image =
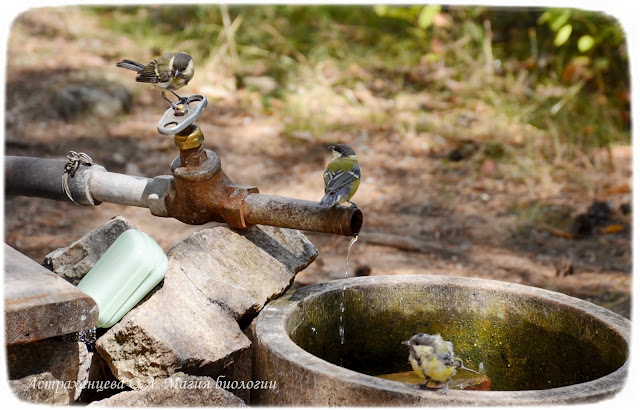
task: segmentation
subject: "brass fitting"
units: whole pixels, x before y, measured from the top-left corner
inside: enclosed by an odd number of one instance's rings
[[[243,201],[249,193],[259,193],[256,187],[238,185],[233,183],[222,170],[219,157],[213,151],[205,150],[202,144],[204,139],[201,129],[196,124],[192,124],[174,136],[175,143],[180,149],[180,156],[173,160],[171,167],[174,178],[175,192],[167,200],[167,208],[171,216],[183,222],[190,224],[202,224],[213,221],[225,222],[230,226],[236,228],[248,228],[243,211]]]
[[[181,151],[200,147],[204,140],[204,136],[199,126],[192,124],[186,128],[182,131],[174,135],[174,140],[175,144]]]

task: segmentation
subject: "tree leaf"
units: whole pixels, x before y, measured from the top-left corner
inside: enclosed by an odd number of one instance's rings
[[[595,42],[594,38],[588,35],[583,35],[583,36],[579,38],[577,45],[579,51],[584,53],[585,52],[589,50],[594,46]]]
[[[554,46],[558,47],[562,46],[568,40],[570,36],[572,31],[572,27],[570,24],[566,24],[559,29],[555,37],[554,42]]]
[[[551,16],[551,12],[548,10],[547,10],[540,16],[537,22],[540,26],[550,20]]]
[[[432,25],[433,23],[434,16],[440,11],[441,7],[440,5],[436,5],[430,4],[432,5],[427,5],[423,7],[418,17],[418,26],[422,29],[426,29]]]
[[[386,15],[388,11],[389,7],[390,6],[380,4],[376,4],[373,8],[375,13],[379,16],[382,17]]]
[[[559,13],[560,14],[556,14],[550,19],[549,24],[550,28],[554,31],[558,31],[565,26],[571,16],[572,13],[570,9],[566,9]]]

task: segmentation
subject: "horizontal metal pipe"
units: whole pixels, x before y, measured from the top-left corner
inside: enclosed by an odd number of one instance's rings
[[[148,178],[108,172],[100,172],[93,175],[89,181],[89,189],[95,199],[99,201],[148,208],[148,196],[147,187],[153,180]]]
[[[5,194],[12,195],[38,197],[63,201],[67,200],[66,196],[62,189],[61,178],[64,173],[66,161],[58,159],[48,159],[28,157],[5,156]],[[52,178],[53,175],[57,175],[57,178]]]
[[[108,172],[105,168],[99,165],[88,166],[82,165],[76,171],[73,177],[65,176],[67,181],[70,194],[74,202],[84,205],[97,205],[102,202],[106,202],[150,208],[153,214],[159,216],[168,216],[164,207],[164,197],[170,192],[172,181],[172,176],[160,176],[153,179]],[[62,180],[65,170],[66,160],[11,156],[5,156],[5,191],[7,195],[15,195],[45,198],[61,201],[70,201],[62,188]]]
[[[16,156],[5,156],[5,194],[14,195],[45,198],[61,201],[69,201],[62,184],[62,177],[66,179],[71,196],[76,203],[86,205],[96,205],[100,202],[93,199],[89,190],[88,181],[94,173],[106,172],[104,167],[97,165],[88,166],[80,165],[73,177],[65,174],[66,160]]]
[[[358,235],[363,223],[363,214],[358,208],[338,206],[322,206],[317,202],[259,194],[250,194],[244,199],[243,211],[245,221],[251,225],[258,224],[276,226],[294,229],[328,233],[349,236]]]
[[[239,213],[247,225],[265,225],[350,236],[358,234],[363,224],[363,214],[358,208],[338,206],[328,207],[315,202],[297,199],[251,193],[245,197]],[[102,202],[107,202],[149,208],[154,215],[167,217],[174,216],[167,210],[166,200],[175,190],[174,178],[170,176],[159,176],[152,179],[108,172],[100,165],[82,166],[78,168],[73,178],[67,177],[71,196],[76,203],[87,205],[96,205]],[[6,156],[5,161],[5,194],[38,197],[64,201],[68,199],[62,188],[61,179],[64,174],[65,160]]]

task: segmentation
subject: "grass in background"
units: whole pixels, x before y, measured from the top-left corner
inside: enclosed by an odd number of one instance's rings
[[[485,148],[477,152],[476,163],[488,158],[509,164],[512,178],[529,175],[538,168],[554,166],[578,160],[591,162],[591,149],[630,143],[629,110],[629,75],[624,34],[615,20],[603,14],[569,9],[508,9],[476,7],[406,6],[198,6],[113,7],[92,9],[103,17],[104,24],[129,36],[149,50],[150,57],[178,47],[191,53],[205,73],[214,71],[235,81],[231,82],[242,89],[254,77],[268,77],[276,86],[240,95],[248,108],[281,117],[285,137],[322,142],[339,139],[344,133],[395,134],[417,146],[433,149],[469,139],[500,148],[498,157]],[[548,168],[538,174],[549,175]]]

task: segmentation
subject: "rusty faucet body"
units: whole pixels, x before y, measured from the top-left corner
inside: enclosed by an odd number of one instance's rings
[[[193,124],[175,135],[175,143],[180,149],[180,154],[171,165],[175,186],[175,190],[167,197],[166,204],[169,215],[187,224],[202,224],[213,221],[224,222],[235,228],[248,228],[243,212],[243,202],[249,193],[258,193],[258,188],[234,184],[222,169],[220,159],[215,152],[203,148],[200,128]],[[193,146],[193,141],[199,142]]]
[[[225,223],[233,228],[244,229],[257,224],[351,236],[359,234],[363,221],[362,212],[357,208],[320,206],[317,202],[260,194],[257,187],[235,184],[222,169],[220,159],[216,153],[203,147],[204,135],[195,122],[206,106],[206,97],[199,95],[187,97],[186,103],[167,110],[158,124],[158,132],[164,135],[174,135],[174,140],[181,153],[171,164],[172,176],[164,175],[153,178],[136,177],[108,172],[99,165],[80,165],[73,178],[66,177],[73,202],[85,205],[99,205],[102,201],[149,208],[153,215],[174,218],[188,224],[197,225],[215,221]],[[58,183],[66,162],[61,160],[21,157],[5,157],[5,179],[6,193],[12,195],[35,196],[59,200],[68,200],[68,194],[62,193]],[[191,102],[197,102],[197,106],[191,106]]]

